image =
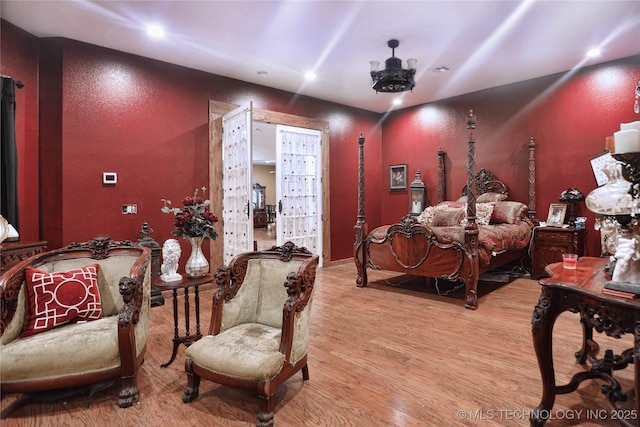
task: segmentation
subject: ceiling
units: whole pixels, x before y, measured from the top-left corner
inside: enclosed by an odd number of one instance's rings
[[[278,1],[274,0],[252,1],[112,1],[0,0],[0,13],[2,18],[38,37],[64,37],[241,80],[380,113],[573,69],[640,53],[640,1],[603,0],[599,1],[348,1]],[[378,60],[382,64],[391,54],[386,41],[397,38],[400,44],[395,53],[400,59],[417,58],[416,86],[413,91],[400,94],[375,93],[370,86],[369,61]],[[144,28],[147,23],[162,24],[167,36],[160,41],[147,37]],[[601,47],[602,56],[585,60],[585,52],[591,47]],[[306,83],[304,73],[313,69],[318,79]],[[402,105],[393,107],[390,101],[401,97]],[[442,65],[451,69],[444,73],[434,71]]]

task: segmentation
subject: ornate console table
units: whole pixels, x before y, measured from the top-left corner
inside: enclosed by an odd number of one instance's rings
[[[621,425],[630,426],[640,426],[640,400],[638,396],[640,381],[640,300],[622,296],[613,296],[603,293],[603,285],[607,281],[603,269],[609,259],[584,257],[579,259],[577,270],[565,270],[560,262],[548,265],[547,270],[551,277],[540,281],[542,288],[540,297],[532,315],[532,331],[535,350],[542,377],[543,392],[540,405],[531,412],[531,426],[543,426],[550,414],[557,394],[563,394],[575,391],[583,380],[597,378],[605,380],[608,384],[602,386],[602,393],[606,396],[609,406]],[[583,330],[583,340],[581,348],[576,352],[576,360],[581,364],[591,363],[590,369],[576,373],[566,385],[556,385],[552,352],[552,333],[555,320],[564,311],[579,313]],[[611,350],[606,350],[603,358],[596,358],[600,346],[593,340],[593,329],[600,333],[617,338],[627,333],[634,333],[634,348],[626,350],[620,356],[614,356]],[[625,395],[614,375],[614,371],[628,367],[629,363],[634,365],[634,389]],[[635,390],[635,409],[621,410],[618,404],[632,398]]]
[[[45,250],[47,243],[46,241],[27,242],[15,241],[17,242],[5,242],[0,245],[0,273],[2,273],[18,263],[34,255],[41,253]]]

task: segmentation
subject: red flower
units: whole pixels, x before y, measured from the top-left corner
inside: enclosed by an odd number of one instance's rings
[[[216,239],[217,233],[213,225],[214,223],[218,222],[218,217],[209,211],[210,200],[206,200],[198,195],[198,189],[196,189],[193,196],[188,196],[183,199],[184,208],[171,208],[171,201],[163,199],[164,205],[161,210],[163,213],[173,213],[175,216],[173,223],[176,228],[172,232],[173,235],[180,237],[199,237],[201,236],[212,239]],[[206,188],[202,186],[203,194]]]

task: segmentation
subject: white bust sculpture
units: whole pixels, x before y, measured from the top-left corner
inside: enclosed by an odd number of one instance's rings
[[[175,239],[168,239],[164,242],[162,251],[163,263],[161,266],[161,272],[160,279],[165,282],[173,282],[182,280],[182,276],[177,273],[178,263],[181,253],[181,248],[178,241]]]
[[[612,277],[613,282],[614,281],[640,284],[640,246],[636,237],[630,238],[621,238],[618,239],[618,243],[614,257],[617,259]]]

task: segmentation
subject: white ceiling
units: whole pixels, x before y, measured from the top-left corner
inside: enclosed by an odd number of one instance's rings
[[[348,1],[275,1],[202,1],[54,1],[0,0],[0,13],[2,18],[38,37],[64,37],[188,67],[380,113],[502,85],[633,55],[640,53],[640,1],[601,0],[597,1]],[[391,100],[399,94],[377,94],[370,87],[369,60],[378,60],[382,64],[391,54],[386,41],[395,37],[401,42],[395,53],[400,59],[417,58],[416,86],[412,92],[402,93],[402,107],[391,107]],[[165,27],[168,36],[163,40],[152,40],[145,36],[144,25],[157,22]],[[602,56],[585,61],[584,53],[594,46],[602,48]],[[303,76],[307,70],[314,70],[319,78],[306,84]],[[432,71],[440,66],[451,68],[446,74]]]

